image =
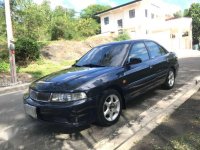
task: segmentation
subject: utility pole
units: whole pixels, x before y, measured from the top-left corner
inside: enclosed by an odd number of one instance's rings
[[[12,24],[11,17],[10,4],[10,0],[5,0],[5,13],[6,21],[7,35],[7,39],[9,54],[10,68],[11,76],[11,80],[13,84],[17,83],[16,67],[15,60],[15,48],[13,35]]]

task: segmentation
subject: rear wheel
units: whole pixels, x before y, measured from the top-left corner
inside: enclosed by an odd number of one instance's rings
[[[164,84],[165,88],[170,89],[172,89],[174,87],[175,81],[175,73],[173,69],[170,69],[169,73],[168,74],[167,78]]]
[[[99,102],[97,116],[97,123],[102,126],[109,126],[114,124],[118,121],[121,114],[122,108],[122,99],[120,94],[115,90],[108,90],[104,92]]]

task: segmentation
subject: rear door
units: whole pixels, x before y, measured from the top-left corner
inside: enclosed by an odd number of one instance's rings
[[[155,82],[155,86],[157,85],[156,83],[164,82],[162,81],[165,80],[169,70],[169,66],[168,57],[167,59],[168,52],[166,50],[156,43],[152,41],[145,41],[145,44],[147,48],[149,51],[151,60],[150,63],[150,67],[151,71],[155,76],[156,77],[154,82]]]

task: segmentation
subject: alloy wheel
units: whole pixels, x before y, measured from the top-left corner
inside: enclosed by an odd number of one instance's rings
[[[112,94],[114,95],[109,95],[106,99],[103,106],[103,113],[106,120],[110,122],[115,120],[119,115],[120,111],[120,101],[118,97],[119,96]]]
[[[168,83],[171,88],[174,84],[175,80],[174,72],[172,71],[170,71],[168,77]]]

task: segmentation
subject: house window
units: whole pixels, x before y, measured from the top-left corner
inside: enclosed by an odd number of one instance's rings
[[[176,39],[176,35],[174,34],[170,34],[170,38],[174,39],[175,37]]]
[[[189,36],[189,32],[187,31],[185,32],[183,32],[182,37],[185,37]]]
[[[109,17],[105,17],[104,20],[104,24],[107,25],[109,24]]]
[[[123,26],[123,22],[122,19],[121,19],[117,21],[119,29],[120,28],[124,27]]]
[[[145,9],[145,16],[147,19],[148,15],[148,11],[149,10]]]
[[[131,10],[129,10],[129,18],[135,18],[135,9]]]
[[[153,20],[155,17],[155,16],[152,12],[151,17]]]

